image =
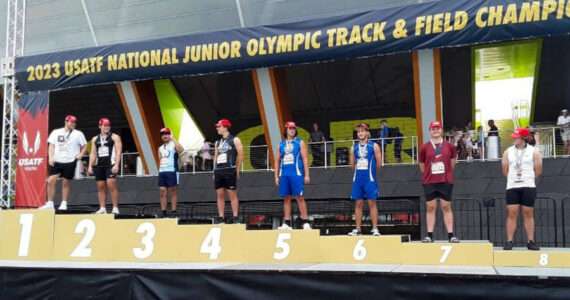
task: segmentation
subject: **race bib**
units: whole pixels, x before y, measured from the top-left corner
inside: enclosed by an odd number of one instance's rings
[[[357,170],[367,170],[368,168],[368,160],[365,158],[359,158],[357,162]]]
[[[168,166],[169,162],[168,158],[161,158],[160,161],[160,166]]]
[[[98,148],[98,156],[101,157],[108,157],[109,155],[109,147],[105,146],[103,146]]]
[[[442,174],[445,173],[445,166],[443,162],[432,162],[431,167],[431,173],[434,175],[438,174]]]
[[[290,152],[289,154],[285,154],[284,158],[283,159],[283,164],[285,165],[289,165],[294,163],[294,158],[292,154]]]
[[[69,146],[66,144],[60,144],[58,148],[58,151],[63,152],[68,152],[69,150]]]
[[[222,154],[218,154],[217,160],[217,164],[222,164],[227,163],[227,154],[225,153],[220,153]]]

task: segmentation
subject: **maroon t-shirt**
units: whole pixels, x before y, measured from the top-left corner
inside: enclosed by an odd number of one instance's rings
[[[423,177],[422,184],[440,183],[444,182],[449,183],[454,183],[453,175],[453,171],[451,168],[451,159],[455,159],[457,155],[455,147],[449,142],[443,140],[443,144],[433,144],[430,142],[425,143],[421,148],[419,154],[419,162],[425,164],[425,170]],[[442,152],[440,154],[436,156],[436,152]]]

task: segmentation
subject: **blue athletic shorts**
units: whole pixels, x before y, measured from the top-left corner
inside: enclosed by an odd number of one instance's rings
[[[178,185],[179,183],[179,173],[177,172],[159,172],[158,181],[158,186],[161,187],[174,187]]]
[[[364,199],[371,200],[376,200],[379,196],[378,187],[377,182],[372,182],[368,180],[367,181],[361,180],[357,180],[353,182],[351,195],[351,199],[356,200]]]
[[[303,176],[291,175],[283,175],[279,177],[279,193],[280,197],[291,196],[303,196],[304,186]]]

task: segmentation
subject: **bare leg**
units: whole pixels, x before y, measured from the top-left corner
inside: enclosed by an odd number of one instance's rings
[[[298,204],[299,210],[301,214],[301,218],[304,220],[306,220],[308,219],[308,215],[306,202],[303,196],[297,196],[296,199]]]
[[[524,222],[524,226],[527,236],[527,240],[530,241],[534,241],[535,220],[534,219],[534,207],[532,207],[522,206],[523,218]]]
[[[116,179],[107,179],[107,186],[109,190],[111,197],[113,207],[118,207],[118,200],[119,196]]]
[[[105,207],[106,203],[106,181],[97,181],[98,196],[100,207]]]
[[[506,222],[507,240],[512,242],[514,238],[514,234],[517,226],[517,219],[520,207],[519,205],[507,205],[508,214]]]
[[[427,232],[433,232],[435,226],[436,218],[436,214],[435,216],[437,205],[437,199],[432,199],[434,200],[426,201],[426,218]]]
[[[48,177],[48,201],[53,201],[54,198],[56,193],[56,184],[58,179],[60,175],[56,174],[57,175],[52,175]]]
[[[361,198],[360,200],[356,200],[355,205],[355,214],[356,228],[361,228],[363,211],[363,201]]]
[[[368,204],[370,212],[370,215],[373,229],[374,228],[376,228],[378,223],[378,210],[377,205],[375,200],[368,200]]]
[[[216,190],[217,196],[217,203],[219,216],[223,218],[224,217],[225,205],[225,191],[227,191],[223,188],[220,188]]]
[[[171,197],[171,209],[174,211],[178,210],[177,209],[177,202],[178,200],[176,187],[171,187],[168,189]]]
[[[291,217],[291,210],[292,212],[291,203],[291,196],[285,196],[284,199],[284,220],[289,220],[289,222],[292,218]]]
[[[453,231],[453,214],[451,206],[451,202],[443,199],[440,200],[440,205],[442,209],[444,222],[445,225],[448,233],[452,233]]]
[[[159,187],[160,193],[160,200],[161,210],[163,210],[163,211],[167,209],[167,188],[165,187]]]
[[[232,209],[233,216],[236,217],[238,216],[239,212],[239,202],[236,190],[228,190],[228,194],[229,196]]]
[[[70,180],[63,178],[62,181],[62,201],[66,201],[69,199],[70,189]]]

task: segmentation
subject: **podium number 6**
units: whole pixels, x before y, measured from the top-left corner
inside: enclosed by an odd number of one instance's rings
[[[450,253],[453,248],[452,246],[447,245],[443,245],[439,248],[444,251],[439,261],[439,263],[444,263],[447,259]]]
[[[277,260],[282,260],[286,258],[287,258],[290,253],[290,246],[286,241],[290,239],[291,239],[291,233],[279,233],[278,236],[276,243],[276,248],[279,249],[283,249],[279,252],[275,251],[273,255],[273,258]]]
[[[353,258],[358,261],[360,261],[366,258],[367,253],[367,249],[362,245],[364,245],[364,241],[363,239],[359,239],[353,250]]]

